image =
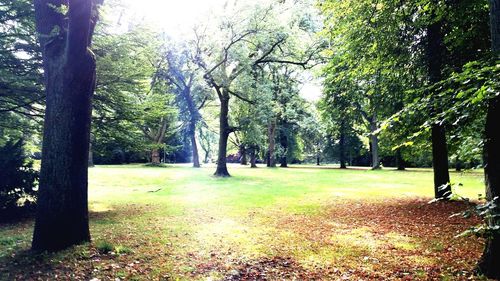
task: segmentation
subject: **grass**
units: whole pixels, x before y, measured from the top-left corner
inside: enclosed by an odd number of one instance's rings
[[[458,233],[479,221],[448,217],[453,213],[465,209],[461,203],[443,203],[427,204],[433,194],[431,170],[417,169],[403,172],[387,169],[378,171],[360,170],[319,169],[313,166],[294,166],[287,169],[249,168],[236,165],[230,167],[231,178],[216,178],[212,176],[213,167],[194,169],[184,165],[174,165],[163,167],[148,167],[140,165],[121,166],[100,166],[90,169],[89,190],[93,243],[72,248],[60,253],[35,256],[28,252],[33,224],[31,220],[12,225],[0,225],[0,280],[37,278],[53,280],[56,275],[78,280],[120,278],[130,280],[154,279],[158,280],[215,279],[256,279],[263,274],[268,279],[337,279],[341,278],[370,279],[457,279],[469,277],[481,250],[481,242],[471,238],[453,238]],[[452,181],[465,185],[457,191],[463,196],[476,199],[483,191],[482,173],[476,172],[452,173]]]

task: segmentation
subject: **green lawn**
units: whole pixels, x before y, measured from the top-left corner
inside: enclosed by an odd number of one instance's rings
[[[216,178],[212,176],[213,167],[194,169],[184,165],[173,165],[166,167],[147,167],[140,165],[102,166],[90,169],[90,199],[92,244],[79,246],[60,253],[34,256],[27,252],[33,224],[31,220],[12,225],[0,225],[0,280],[35,278],[54,279],[56,275],[71,279],[87,280],[95,277],[104,280],[120,278],[128,280],[138,279],[173,280],[197,279],[228,280],[265,278],[270,279],[337,279],[341,278],[366,279],[421,279],[438,278],[452,280],[469,276],[475,261],[480,256],[481,242],[471,238],[453,238],[459,233],[478,221],[449,216],[465,207],[460,203],[442,203],[428,204],[433,194],[431,170],[421,169],[402,172],[391,170],[372,171],[355,169],[343,170],[311,166],[295,166],[287,169],[249,168],[236,165],[230,167],[231,178]],[[483,192],[482,172],[452,173],[452,181],[465,185],[456,191],[464,197],[475,198]]]

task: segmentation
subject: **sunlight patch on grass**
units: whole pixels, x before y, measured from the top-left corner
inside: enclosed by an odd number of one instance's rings
[[[90,202],[89,205],[89,210],[96,213],[112,211],[113,209],[110,205],[105,203],[99,202]]]
[[[395,249],[410,251],[416,250],[419,246],[415,240],[410,237],[399,234],[394,232],[391,232],[384,235],[384,238],[387,239],[388,243],[392,244]]]
[[[360,228],[355,228],[343,231],[345,233],[337,233],[332,235],[331,239],[334,243],[339,244],[350,245],[358,248],[365,249],[368,251],[373,251],[377,249],[380,245],[380,241],[374,236],[370,229],[366,227]]]

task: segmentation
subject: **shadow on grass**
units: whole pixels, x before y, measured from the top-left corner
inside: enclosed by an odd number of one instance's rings
[[[31,239],[31,235],[25,235],[19,236],[19,232],[26,234],[27,231],[32,229],[33,219],[28,218],[22,223],[15,223],[8,226],[12,231],[5,231],[5,237],[0,238],[0,280],[89,280],[93,273],[95,262],[108,258],[108,256],[101,257],[93,244],[103,239],[102,237],[90,243],[74,246],[56,253],[37,253],[30,250]],[[90,222],[92,228],[112,228],[112,225],[120,223],[134,217],[141,216],[146,212],[146,208],[142,208],[136,205],[125,205],[121,206],[112,206],[113,208],[109,210],[97,212],[93,211],[89,212]],[[117,232],[122,231],[119,228]],[[16,227],[19,228],[16,232]]]

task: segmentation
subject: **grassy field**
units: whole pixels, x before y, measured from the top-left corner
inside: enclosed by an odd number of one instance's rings
[[[423,279],[452,280],[469,278],[482,247],[481,241],[474,238],[454,238],[479,220],[449,216],[465,208],[464,204],[459,202],[427,204],[433,194],[431,170],[412,170],[403,172],[391,170],[372,171],[355,169],[344,170],[303,166],[297,166],[286,169],[250,168],[237,165],[229,167],[233,177],[224,179],[212,177],[213,167],[194,169],[187,166],[147,167],[140,165],[122,166],[101,166],[90,169],[90,199],[92,244],[75,247],[56,254],[33,255],[28,251],[33,225],[32,219],[9,225],[0,225],[0,280],[55,279],[88,280],[94,278],[101,280],[193,280],[275,280],[334,279],[407,280]],[[483,191],[482,172],[452,173],[452,181],[465,185],[456,192],[466,197],[477,198]]]

